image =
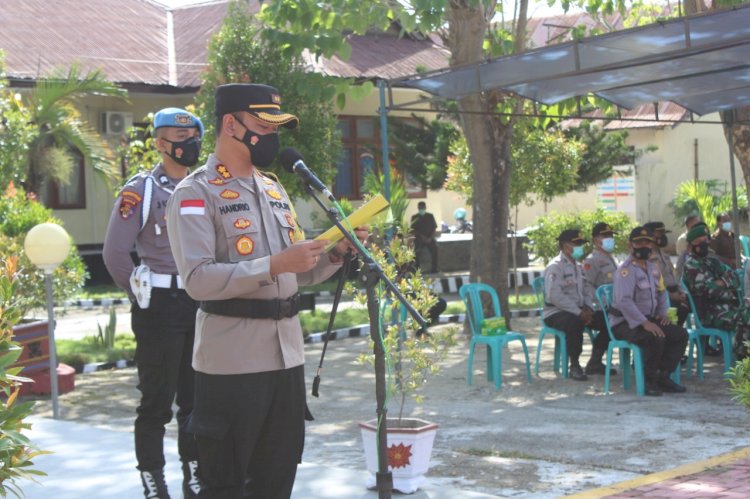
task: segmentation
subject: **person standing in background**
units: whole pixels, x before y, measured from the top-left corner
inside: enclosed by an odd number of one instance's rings
[[[165,215],[167,202],[178,184],[198,161],[204,128],[200,119],[183,109],[166,107],[154,115],[154,145],[161,156],[160,164],[131,178],[119,194],[110,218],[103,251],[104,262],[118,287],[126,291],[132,303],[131,310],[132,329],[137,343],[135,357],[141,395],[135,422],[135,453],[146,498],[170,498],[164,476],[165,459],[163,449],[165,426],[172,418],[172,404],[177,398],[178,448],[183,470],[183,493],[185,498],[199,497],[200,485],[197,475],[198,458],[194,439],[185,429],[193,406],[194,374],[191,364],[197,303],[186,293],[170,248]],[[134,246],[142,264],[135,268],[130,254]]]
[[[436,234],[437,224],[433,215],[426,211],[426,204],[423,200],[418,203],[418,213],[412,216],[411,221],[411,230],[415,237],[415,251],[420,268],[425,272],[436,273],[438,266],[438,252],[436,238]],[[429,251],[431,263],[428,268],[424,268],[424,265],[419,260],[419,255],[423,249]]]

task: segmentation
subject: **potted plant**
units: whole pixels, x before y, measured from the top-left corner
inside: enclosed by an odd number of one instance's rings
[[[404,416],[405,405],[410,399],[418,403],[422,402],[421,390],[427,381],[427,377],[438,373],[441,361],[455,343],[455,329],[418,334],[419,326],[405,311],[398,302],[393,300],[384,292],[379,296],[381,307],[382,340],[384,349],[390,358],[387,363],[390,367],[388,393],[394,394],[398,405],[397,416],[386,418],[388,466],[393,478],[393,488],[403,493],[414,493],[424,481],[424,475],[428,471],[433,444],[438,425],[422,419]],[[390,243],[388,255],[376,246],[371,249],[373,256],[384,269],[386,275],[397,283],[401,291],[425,318],[437,300],[419,271],[405,271],[413,266],[414,252],[397,237]],[[367,484],[369,488],[375,486],[375,474],[378,470],[378,450],[377,445],[378,421],[374,419],[360,424],[367,466],[371,474]],[[372,363],[374,356],[370,354],[362,354],[359,358],[360,363]],[[364,305],[367,299],[363,293],[355,294],[355,300]]]
[[[10,367],[17,359],[21,353],[21,346],[14,342],[12,328],[21,318],[21,310],[17,307],[19,291],[18,272],[18,255],[12,255],[0,261],[0,368],[0,389],[5,400],[0,405],[0,434],[3,442],[0,449],[0,496],[6,497],[11,493],[22,498],[22,492],[15,482],[20,479],[32,479],[46,474],[31,468],[35,456],[46,453],[35,449],[23,432],[31,426],[23,420],[32,413],[34,402],[19,402],[18,397],[22,383],[32,380],[20,377],[21,367]]]
[[[16,255],[18,259],[16,273],[17,291],[15,306],[21,314],[21,320],[13,327],[14,337],[24,348],[16,364],[24,368],[24,375],[48,369],[48,319],[38,319],[28,316],[33,310],[44,310],[46,306],[46,294],[44,273],[30,262],[23,250],[23,240],[27,232],[35,225],[46,222],[61,223],[52,216],[52,210],[45,207],[31,196],[27,196],[22,189],[16,189],[12,182],[0,198],[0,255]],[[86,276],[84,264],[77,252],[73,251],[63,263],[53,274],[53,292],[55,301],[59,303],[79,290],[83,284]]]

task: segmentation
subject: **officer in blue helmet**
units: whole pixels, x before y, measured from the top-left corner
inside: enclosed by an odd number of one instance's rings
[[[193,406],[194,371],[191,365],[197,304],[185,291],[174,260],[168,238],[165,212],[167,202],[177,185],[199,160],[201,139],[204,131],[201,119],[181,108],[165,108],[154,115],[154,146],[161,156],[161,162],[152,169],[137,174],[128,181],[119,194],[110,217],[103,254],[105,264],[115,283],[128,293],[131,303],[131,326],[136,338],[136,359],[141,397],[135,422],[135,453],[146,498],[169,498],[163,470],[165,463],[163,448],[165,425],[172,419],[172,404],[177,398],[178,448],[183,470],[183,494],[185,498],[199,497],[200,485],[197,475],[198,458],[194,437],[185,430]],[[140,265],[134,265],[130,255],[135,247]]]

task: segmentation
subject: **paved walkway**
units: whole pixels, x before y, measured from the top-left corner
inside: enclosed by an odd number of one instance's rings
[[[28,434],[36,446],[53,452],[35,458],[35,468],[46,472],[47,476],[39,478],[38,483],[23,481],[19,484],[27,499],[79,499],[83,497],[96,497],[102,499],[129,499],[140,497],[141,491],[136,475],[132,453],[132,434],[123,432],[103,429],[68,421],[31,417],[32,429]],[[686,498],[750,498],[750,447],[724,455],[607,486],[566,496],[570,498],[638,498],[642,497],[670,499]],[[373,499],[378,497],[377,491],[368,491],[363,487],[368,473],[306,462],[300,466],[292,497],[298,499],[356,498]],[[487,499],[503,497],[449,488],[428,479],[427,483],[416,493],[410,496],[416,499]],[[174,496],[178,497],[181,477],[175,445],[166,445],[165,450],[168,463],[166,470],[167,481]]]
[[[590,490],[567,496],[569,498],[642,498],[640,497],[669,499],[706,498],[750,498],[750,448],[745,448],[740,450],[705,460],[685,465],[669,470],[644,476],[609,486]]]
[[[52,452],[34,459],[34,468],[45,472],[47,476],[38,478],[37,483],[22,480],[19,484],[26,499],[78,499],[85,498],[108,499],[133,499],[143,496],[136,469],[132,446],[132,433],[104,429],[68,421],[33,416],[27,419],[32,425],[32,430],[25,433],[37,447]],[[369,472],[328,466],[324,463],[303,462],[298,471],[291,499],[374,499],[378,497],[377,491],[369,491],[364,487]],[[499,497],[475,492],[458,490],[438,483],[428,481],[418,492],[410,496],[415,499],[490,499]],[[165,474],[172,498],[180,498],[181,474],[174,439],[167,438],[165,448],[166,465]]]

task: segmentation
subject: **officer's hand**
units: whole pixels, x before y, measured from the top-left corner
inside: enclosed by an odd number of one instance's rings
[[[334,263],[338,263],[350,248],[355,255],[360,251],[346,238],[333,247],[329,255],[330,261]],[[368,227],[366,226],[361,226],[354,229],[354,234],[363,245],[369,236]]]
[[[593,312],[592,310],[588,308],[584,308],[579,315],[579,316],[584,323],[585,324],[589,324],[593,318]]]
[[[715,279],[715,281],[716,285],[723,288],[724,287],[726,287],[726,284],[724,280],[720,278],[719,279]]]
[[[657,320],[659,324],[663,326],[670,325],[671,323],[670,319],[667,317],[658,317]]]
[[[665,336],[663,331],[659,326],[652,322],[647,320],[641,325],[644,329],[652,334],[657,337],[663,338]]]
[[[300,273],[308,271],[317,265],[320,255],[324,252],[327,241],[307,240],[298,242],[278,253],[271,256],[271,276],[275,276],[282,273]]]

